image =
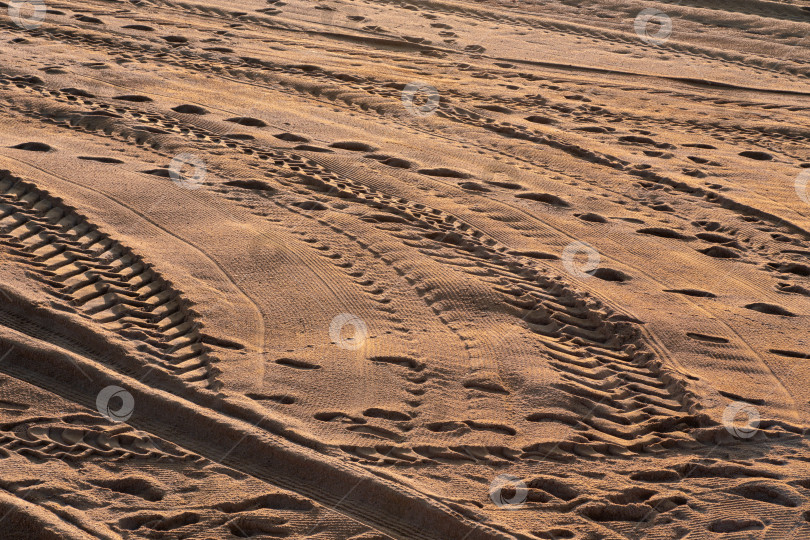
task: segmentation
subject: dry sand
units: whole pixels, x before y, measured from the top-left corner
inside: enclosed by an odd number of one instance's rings
[[[268,0],[46,0],[34,5],[0,3],[0,538],[159,538],[476,539],[810,538],[810,451],[805,436],[810,408],[810,3],[805,0],[691,0],[655,2],[596,0]]]

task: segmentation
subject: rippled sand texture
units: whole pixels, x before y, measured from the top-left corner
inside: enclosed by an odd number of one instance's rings
[[[810,4],[801,0],[613,1],[255,0],[47,0],[46,6],[0,5],[0,537],[8,539],[287,538],[377,540],[810,538],[810,450],[805,440],[810,401]]]

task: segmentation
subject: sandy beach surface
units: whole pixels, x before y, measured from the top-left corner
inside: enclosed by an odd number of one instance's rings
[[[806,0],[527,0],[3,0],[0,14],[0,539],[176,539],[283,538],[331,540],[810,539],[810,156],[810,3]]]

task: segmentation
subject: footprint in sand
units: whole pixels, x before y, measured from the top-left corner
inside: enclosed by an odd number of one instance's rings
[[[280,358],[276,360],[276,363],[280,365],[297,369],[306,370],[312,370],[321,369],[320,365],[298,359],[284,358]]]
[[[412,162],[399,158],[378,154],[370,154],[363,157],[376,160],[386,165],[391,167],[405,169],[410,169],[414,165]]]
[[[290,133],[281,133],[273,135],[276,138],[288,142],[299,142],[306,143],[311,141],[305,137],[301,136]]]
[[[107,157],[80,156],[77,158],[81,160],[94,161],[107,164],[121,164],[126,162],[115,158]]]
[[[262,120],[250,117],[233,117],[225,120],[225,121],[245,126],[252,127],[262,128],[268,125]]]
[[[172,108],[173,111],[180,113],[186,114],[203,115],[209,112],[205,108],[195,105],[187,104],[183,104]]]
[[[761,151],[744,151],[739,153],[740,156],[759,161],[769,161],[773,159],[773,157],[771,154]]]
[[[526,199],[539,202],[542,202],[551,206],[562,208],[566,208],[571,206],[570,204],[559,197],[548,193],[521,193],[514,196],[521,199]]]
[[[365,143],[353,141],[340,141],[328,145],[332,148],[342,149],[357,152],[368,152],[375,151],[377,148]]]
[[[135,30],[139,31],[150,32],[154,31],[155,29],[149,26],[145,25],[135,24],[131,24],[133,25],[128,25],[122,26],[122,28],[127,29]]]
[[[154,100],[148,96],[136,95],[120,95],[112,98],[117,100],[126,101],[136,103],[146,103],[151,102]]]
[[[188,42],[189,41],[187,37],[183,36],[175,36],[171,35],[173,36],[163,36],[162,39],[163,39],[167,42],[173,44],[184,44]]]
[[[446,168],[437,168],[433,169],[421,169],[416,172],[429,176],[448,178],[458,178],[462,179],[469,178],[470,174]]]
[[[24,142],[26,143],[21,143],[11,147],[11,148],[20,150],[36,152],[51,152],[56,150],[53,147],[45,143],[39,142]]]
[[[105,23],[100,19],[94,17],[83,15],[75,15],[74,18],[82,22],[93,24],[98,24],[100,25]]]
[[[69,87],[60,89],[60,92],[71,95],[71,96],[93,98],[97,96],[88,92],[84,90],[76,88]]]
[[[778,305],[760,302],[744,305],[745,308],[762,313],[790,317],[795,317],[796,315],[788,310]]]

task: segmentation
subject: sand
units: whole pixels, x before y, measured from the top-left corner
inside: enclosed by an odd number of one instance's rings
[[[230,538],[395,539],[810,539],[810,421],[810,4],[803,0],[673,2],[454,0],[192,0],[50,0],[0,6],[0,512],[0,538],[209,539]]]

